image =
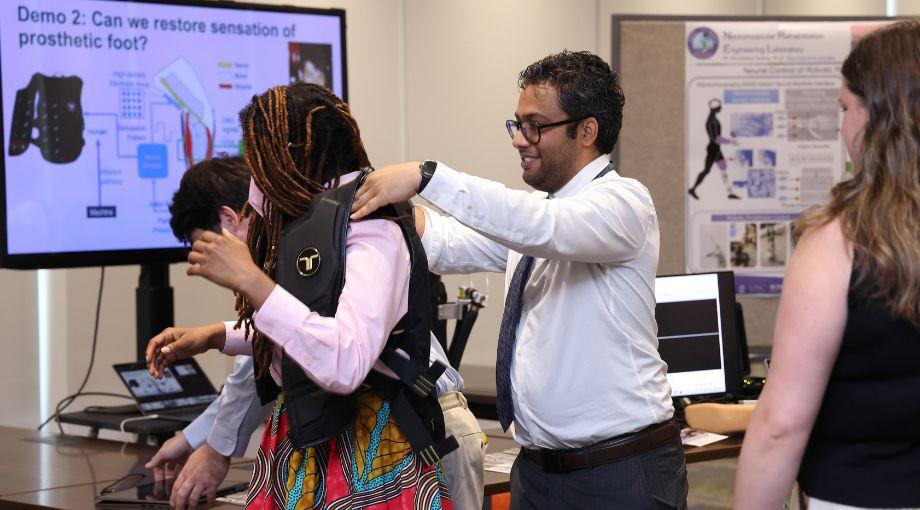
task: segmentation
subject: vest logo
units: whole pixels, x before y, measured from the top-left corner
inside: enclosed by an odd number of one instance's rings
[[[301,250],[296,261],[296,266],[299,274],[304,277],[309,277],[315,274],[319,269],[321,261],[320,253],[318,249],[314,247],[308,247]]]

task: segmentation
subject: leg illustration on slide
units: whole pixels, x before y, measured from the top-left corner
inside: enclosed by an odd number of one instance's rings
[[[706,149],[706,159],[703,170],[699,173],[693,186],[688,189],[688,194],[698,200],[697,188],[705,179],[714,164],[718,166],[727,194],[728,199],[740,199],[734,192],[727,171],[727,163],[721,149],[721,145],[727,143],[734,144],[734,140],[721,137],[721,123],[716,115],[723,109],[721,100],[714,98],[709,101],[710,112],[706,122],[706,129],[709,142]]]

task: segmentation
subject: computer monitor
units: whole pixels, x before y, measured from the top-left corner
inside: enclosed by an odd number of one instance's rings
[[[667,378],[671,386],[673,397],[687,397],[741,392],[741,341],[736,313],[733,273],[729,272],[663,276],[656,278],[656,318],[658,325],[659,352],[668,366]]]
[[[254,96],[274,86],[298,82],[321,83],[347,101],[345,13],[342,9],[314,9],[277,5],[191,0],[114,1],[110,0],[21,0],[0,2],[0,150],[0,267],[23,269],[178,262],[188,254],[170,230],[168,206],[185,170],[192,164],[221,153],[232,155],[240,152],[242,132],[237,114]]]

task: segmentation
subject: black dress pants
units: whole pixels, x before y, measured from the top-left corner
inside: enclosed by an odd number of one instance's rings
[[[685,510],[687,506],[688,485],[685,458],[679,437],[644,453],[592,468],[562,473],[546,473],[538,463],[520,454],[514,462],[511,473],[511,510],[552,509],[657,510],[672,509]]]

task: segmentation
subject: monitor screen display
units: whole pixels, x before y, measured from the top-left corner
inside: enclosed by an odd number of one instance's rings
[[[301,81],[323,84],[346,100],[344,12],[228,2],[71,0],[64,2],[41,0],[0,1],[0,74],[3,154],[0,166],[0,267],[32,268],[176,261],[184,259],[184,251],[169,227],[169,203],[186,168],[212,155],[240,153],[242,136],[237,114],[253,97],[272,86]]]
[[[739,391],[741,373],[740,340],[735,313],[735,303],[733,277],[731,272],[665,276],[656,278],[656,318],[658,325],[659,352],[668,366],[667,378],[671,386],[673,397],[717,394]]]

